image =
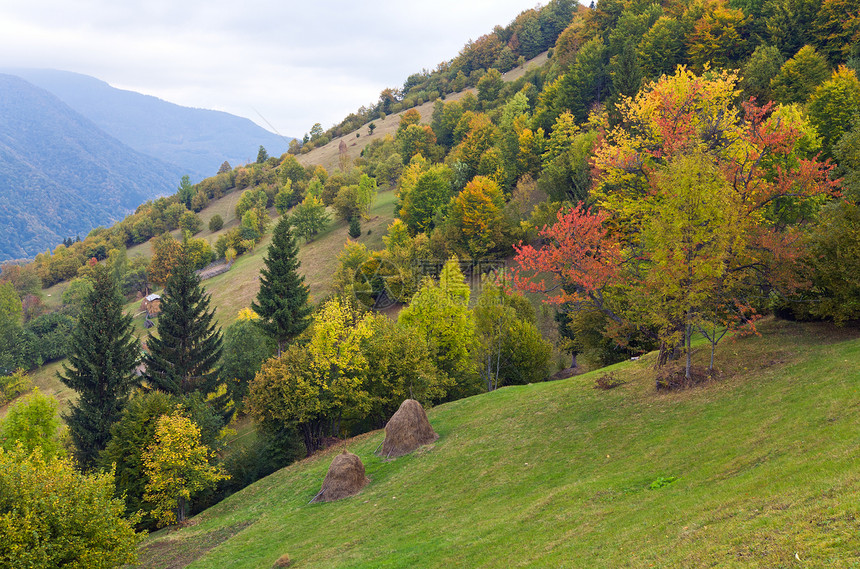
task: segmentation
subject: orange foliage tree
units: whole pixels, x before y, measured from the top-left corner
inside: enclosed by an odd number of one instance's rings
[[[805,128],[796,114],[771,112],[771,106],[759,107],[749,101],[739,110],[734,104],[737,79],[734,74],[707,72],[701,77],[681,67],[672,77],[663,77],[621,104],[623,124],[605,133],[592,161],[598,176],[591,196],[600,212],[574,211],[560,214],[558,223],[541,234],[548,242],[542,250],[520,246],[517,259],[522,269],[554,275],[550,286],[522,275],[519,282],[532,290],[556,288],[555,302],[589,303],[615,322],[629,322],[641,329],[656,330],[661,342],[660,366],[679,347],[688,353],[685,375],[690,378],[690,335],[698,329],[712,341],[712,349],[727,329],[754,321],[756,297],[761,291],[790,290],[800,285],[791,269],[797,254],[795,225],[822,202],[834,188],[830,165],[805,158],[798,147]]]

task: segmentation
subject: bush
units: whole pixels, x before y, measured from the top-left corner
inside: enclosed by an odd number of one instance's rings
[[[25,327],[33,333],[37,340],[34,344],[37,357],[43,362],[55,361],[66,357],[68,349],[68,338],[75,324],[75,320],[67,315],[56,312],[40,316],[30,321]]]
[[[60,422],[57,412],[57,403],[55,399],[41,394],[37,388],[32,393],[15,403],[10,407],[6,416],[0,423],[0,447],[10,453],[19,447],[27,453],[31,453],[37,449],[41,449],[43,455],[47,458],[66,455],[66,451],[62,444],[60,432]]]
[[[611,389],[619,386],[626,382],[619,379],[614,372],[604,372],[595,379],[595,388],[605,390]]]
[[[215,232],[219,230],[223,227],[224,223],[223,218],[219,214],[215,214],[210,220],[208,226],[210,231]]]
[[[201,230],[202,222],[196,214],[190,211],[186,211],[179,217],[178,226],[184,230],[190,232],[192,235],[197,233]]]
[[[45,458],[39,449],[30,455],[20,447],[10,452],[0,449],[0,521],[0,566],[11,569],[38,567],[65,567],[71,569],[115,567],[136,562],[139,537],[134,531],[135,516],[125,519],[123,500],[114,497],[113,479],[110,474],[80,474],[69,461],[59,458]]]
[[[20,395],[27,392],[32,388],[32,384],[28,376],[26,376],[23,369],[19,369],[10,375],[4,376],[0,376],[0,405],[4,405]]]

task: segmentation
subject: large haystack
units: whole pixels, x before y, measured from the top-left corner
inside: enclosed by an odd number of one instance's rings
[[[365,468],[359,457],[344,450],[342,454],[337,455],[332,462],[322,485],[321,490],[311,502],[325,502],[339,500],[356,494],[370,481],[365,475]]]
[[[384,457],[397,457],[409,454],[421,446],[432,443],[438,439],[438,435],[432,427],[422,406],[417,400],[407,399],[401,405],[397,411],[385,426],[385,437],[380,455]]]

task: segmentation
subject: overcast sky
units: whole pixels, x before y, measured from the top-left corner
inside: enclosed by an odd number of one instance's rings
[[[61,69],[94,76],[116,87],[153,95],[177,104],[225,111],[248,118],[283,135],[300,137],[317,121],[326,129],[363,105],[375,102],[384,87],[400,87],[408,75],[455,57],[466,41],[491,31],[495,24],[506,25],[519,13],[536,5],[528,0],[435,0],[422,2],[385,0],[361,1],[350,0],[306,1],[144,0],[132,3],[121,0],[5,0],[0,3],[0,67],[27,67]]]

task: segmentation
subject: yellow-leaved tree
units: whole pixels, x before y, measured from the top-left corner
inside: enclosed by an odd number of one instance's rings
[[[202,491],[215,486],[218,482],[230,478],[219,466],[210,463],[216,454],[200,442],[201,434],[200,428],[190,419],[182,414],[181,410],[177,409],[170,415],[162,415],[158,420],[153,443],[147,447],[143,454],[144,471],[148,479],[143,499],[154,506],[153,513],[161,526],[185,520],[192,497]]]
[[[367,389],[368,362],[361,349],[363,340],[371,336],[370,317],[362,314],[347,300],[336,297],[326,303],[314,316],[311,338],[307,346],[292,345],[279,356],[266,361],[249,387],[248,401],[251,413],[264,429],[273,425],[294,424],[303,435],[308,456],[321,447],[324,437],[339,435],[342,418],[363,418],[371,410],[371,399]]]

